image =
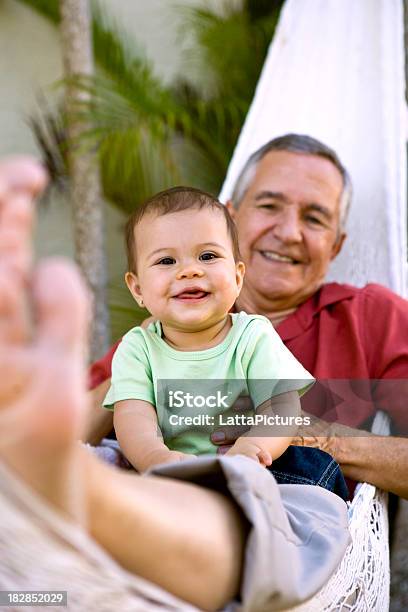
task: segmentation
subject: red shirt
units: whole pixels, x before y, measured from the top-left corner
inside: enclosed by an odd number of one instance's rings
[[[324,286],[277,326],[276,330],[285,344],[297,358],[320,382],[302,398],[302,407],[309,412],[330,421],[338,421],[351,426],[363,425],[379,408],[387,411],[392,418],[397,433],[408,433],[408,302],[381,285],[370,284],[360,289],[352,286],[331,283]],[[90,388],[94,387],[110,377],[112,358],[118,343],[101,359],[90,368]]]

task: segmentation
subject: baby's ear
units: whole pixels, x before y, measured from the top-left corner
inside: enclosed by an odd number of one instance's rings
[[[245,267],[244,262],[240,261],[236,263],[236,278],[238,293],[241,291],[243,283],[245,272]]]
[[[144,307],[143,298],[137,276],[131,272],[126,272],[125,277],[125,281],[127,286],[133,297],[140,307]]]

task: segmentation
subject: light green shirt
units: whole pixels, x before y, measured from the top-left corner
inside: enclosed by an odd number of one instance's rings
[[[250,396],[255,408],[273,396],[289,391],[297,390],[301,395],[314,379],[285,346],[269,321],[264,316],[232,313],[232,327],[224,340],[217,346],[202,351],[180,351],[171,347],[163,340],[161,323],[157,320],[145,330],[136,326],[124,336],[113,357],[111,386],[104,402],[105,407],[112,409],[115,403],[122,400],[136,399],[148,401],[156,408],[159,426],[166,444],[170,449],[193,454],[216,454],[217,447],[211,443],[209,437],[212,431],[225,423],[228,415],[235,414],[231,407],[240,395]]]

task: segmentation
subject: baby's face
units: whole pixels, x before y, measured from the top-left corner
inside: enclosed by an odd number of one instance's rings
[[[244,263],[234,261],[231,239],[223,215],[218,211],[204,208],[200,210],[192,209],[161,216],[151,214],[145,215],[134,230],[137,252],[137,274],[128,273],[126,279],[129,288],[137,301],[141,298],[149,312],[164,324],[179,330],[190,331],[199,331],[219,322],[229,312],[241,289],[244,271]]]

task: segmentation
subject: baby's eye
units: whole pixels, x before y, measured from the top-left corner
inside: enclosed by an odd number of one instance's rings
[[[157,261],[156,265],[171,265],[175,263],[175,259],[171,257],[164,257]]]
[[[215,253],[211,252],[205,252],[201,254],[199,258],[202,261],[208,261],[214,259],[218,257]]]

